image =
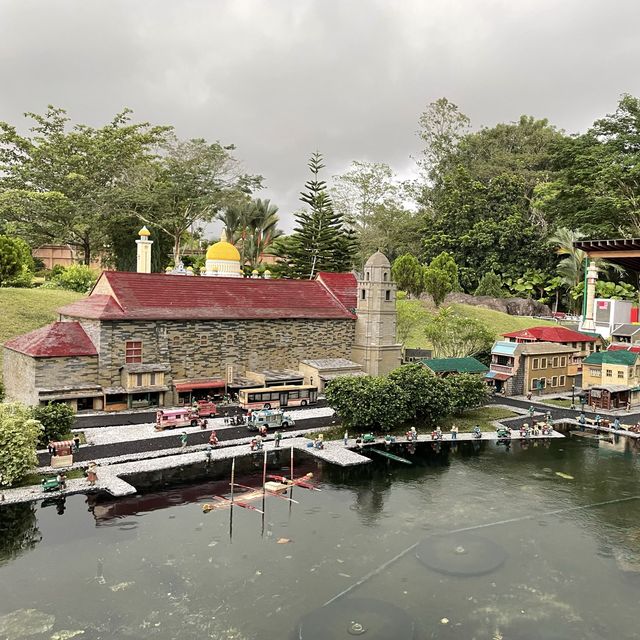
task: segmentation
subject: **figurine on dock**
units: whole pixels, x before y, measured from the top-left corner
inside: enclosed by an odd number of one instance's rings
[[[458,431],[458,427],[454,424],[453,424],[450,431],[451,435],[451,440],[457,440]]]
[[[274,439],[275,447],[278,448],[280,447],[280,442],[282,438],[282,434],[280,431],[276,431],[274,435]]]
[[[218,438],[215,430],[213,430],[210,435],[209,439],[209,443],[212,447],[216,447],[218,444]]]
[[[93,461],[89,463],[87,471],[87,480],[91,486],[95,486],[98,479],[97,472],[98,465]]]

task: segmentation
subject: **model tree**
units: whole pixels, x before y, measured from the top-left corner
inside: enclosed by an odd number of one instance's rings
[[[0,487],[10,486],[26,474],[29,470],[37,465],[36,444],[42,429],[42,425],[32,417],[30,409],[20,404],[0,404]]]

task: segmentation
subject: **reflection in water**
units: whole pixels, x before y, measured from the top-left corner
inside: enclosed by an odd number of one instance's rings
[[[38,528],[35,506],[33,503],[10,505],[0,508],[0,562],[3,562],[35,547],[41,541],[42,536]]]

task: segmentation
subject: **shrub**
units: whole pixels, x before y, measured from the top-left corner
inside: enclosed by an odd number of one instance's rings
[[[453,410],[457,413],[480,406],[486,402],[488,395],[488,389],[487,385],[482,377],[478,375],[468,374],[455,374],[444,379],[447,384],[449,395],[452,400]]]
[[[482,277],[474,293],[475,296],[486,296],[498,298],[505,296],[504,292],[502,288],[502,281],[500,276],[491,271],[487,271]]]
[[[81,293],[88,293],[95,283],[98,275],[96,271],[85,265],[75,264],[67,267],[52,277],[52,281],[56,287]]]
[[[36,444],[42,428],[41,424],[33,418],[31,409],[17,403],[15,404],[0,404],[0,486],[10,486],[27,474],[30,469],[37,465]]]
[[[70,433],[75,421],[75,414],[72,408],[68,404],[60,403],[48,403],[47,405],[39,406],[32,409],[32,417],[42,425],[43,429],[38,440],[38,444],[45,447],[50,440],[54,441],[59,440],[66,434]]]

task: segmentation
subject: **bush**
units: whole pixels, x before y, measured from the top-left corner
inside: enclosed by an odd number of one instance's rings
[[[27,273],[32,274],[34,266],[30,248],[23,239],[0,235],[0,286],[13,286],[10,281],[18,279],[24,279],[23,273]],[[31,278],[29,278],[29,285],[30,287]]]
[[[96,271],[85,265],[75,264],[62,269],[62,271],[52,275],[52,282],[55,287],[81,293],[88,293],[96,282],[98,275]],[[52,274],[56,271],[54,267]]]
[[[491,271],[487,271],[482,277],[474,293],[475,296],[487,296],[497,298],[504,297],[505,295],[502,286],[502,281],[500,276]]]
[[[0,404],[0,486],[10,486],[27,474],[31,468],[37,465],[36,444],[42,428],[41,424],[33,418],[31,409],[17,403],[15,404]]]
[[[449,391],[449,397],[452,399],[453,409],[456,413],[460,413],[466,410],[480,406],[486,402],[488,395],[488,387],[484,380],[480,375],[466,374],[455,374],[443,379],[447,384]]]
[[[59,440],[64,436],[70,433],[75,421],[75,412],[68,404],[51,402],[46,405],[32,408],[32,417],[42,425],[43,429],[38,440],[38,444],[42,446],[46,446],[50,440],[55,441]]]
[[[3,282],[3,286],[17,288],[31,288],[33,284],[33,280],[34,276],[33,272],[29,270],[27,266],[23,265],[19,273]]]

